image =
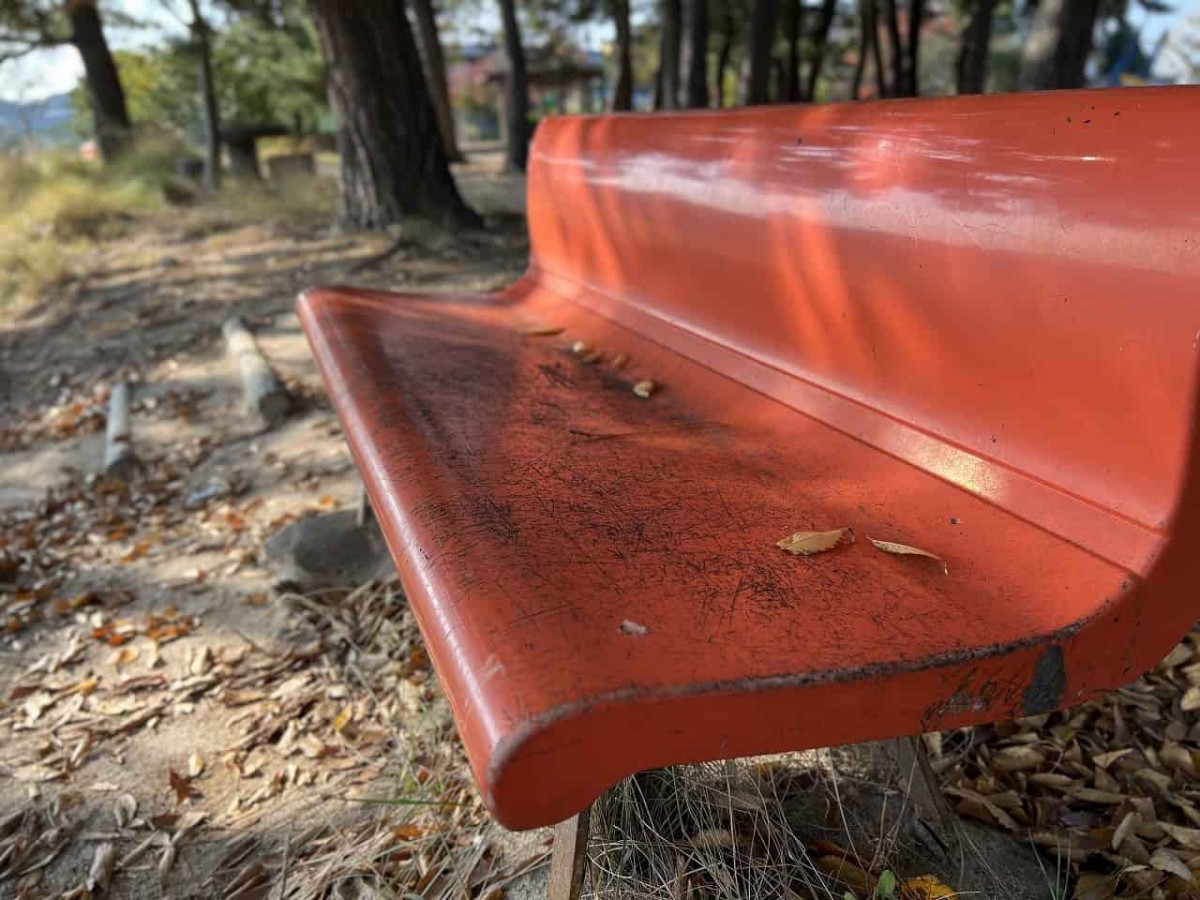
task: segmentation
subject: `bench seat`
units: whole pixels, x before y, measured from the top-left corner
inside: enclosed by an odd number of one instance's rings
[[[910,202],[908,233],[876,235],[873,255],[848,256],[873,222],[795,225],[797,245],[845,259],[850,286],[834,298],[814,263],[807,291],[763,312],[765,286],[735,267],[767,243],[697,209],[673,214],[670,253],[620,233],[633,196],[646,212],[627,228],[637,236],[665,209],[650,187],[614,189],[604,167],[623,154],[662,155],[666,174],[691,152],[682,137],[699,124],[710,138],[766,133],[778,160],[781,127],[802,132],[808,161],[836,155],[846,127],[890,137],[898,153],[977,152],[946,122],[978,109],[1007,122],[1020,146],[1020,119],[1064,118],[1059,100],[880,104],[905,116],[861,110],[831,121],[821,110],[553,121],[540,126],[529,187],[533,258],[528,275],[500,294],[424,296],[336,287],[310,289],[298,302],[302,321],[448,697],[486,803],[503,824],[522,829],[567,819],[619,778],[652,766],[840,744],[1048,712],[1134,678],[1172,646],[1200,610],[1193,395],[1200,308],[1200,248],[1173,249],[1169,261],[1115,262],[1109,272],[1019,234],[1023,213],[991,197],[1007,237],[990,249],[948,242],[899,188],[924,188],[914,175],[890,175],[891,201]],[[1141,285],[1159,299],[1123,348],[1104,346],[1081,324],[1106,400],[1087,387],[1050,295],[1075,266],[1088,284]],[[986,296],[957,269],[943,269],[945,299],[921,295],[918,269],[950,254],[1016,253],[1012,280]],[[1178,101],[1131,90],[1114,98],[1150,143]],[[775,546],[787,534],[850,526],[854,537],[828,553],[795,557]],[[1013,341],[1001,304],[1042,283],[1045,292],[1023,342]],[[791,338],[792,358],[771,351],[789,307],[826,324],[817,341]],[[1077,301],[1105,327],[1125,327],[1126,307],[1101,291]],[[1123,426],[1156,428],[1137,435],[1153,473],[1122,470]],[[637,267],[667,267],[695,300],[674,301]],[[867,341],[862,314],[883,304],[891,330]],[[944,560],[880,552],[870,538],[921,547]],[[971,402],[991,407],[992,427],[964,426],[979,411],[959,396],[986,377]],[[1007,368],[969,362],[998,340],[1011,358]],[[1162,171],[1200,189],[1196,150],[1190,161]],[[602,235],[568,266],[562,248],[581,244],[572,228]],[[971,311],[977,330],[945,324],[954,302]],[[1111,387],[1141,381],[1164,396],[1124,396]],[[1112,429],[1116,448],[1089,449],[1095,427]],[[1120,356],[1137,340],[1150,345],[1128,373]],[[769,148],[755,137],[750,150],[770,181]],[[589,192],[574,194],[564,171],[584,172]],[[744,211],[717,197],[718,215],[757,217]],[[1061,419],[1046,418],[1045,393],[1057,402]],[[904,341],[914,367],[894,366]],[[1025,168],[1030,179],[1050,172],[1041,161]],[[1200,220],[1181,210],[1164,227]],[[1017,197],[1029,184],[994,182]],[[946,191],[971,192],[944,172]],[[632,389],[648,379],[657,387],[647,398]],[[1080,162],[1053,171],[1082,178]],[[1120,219],[1115,199],[1103,214]]]

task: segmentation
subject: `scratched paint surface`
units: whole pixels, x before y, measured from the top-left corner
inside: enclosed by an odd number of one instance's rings
[[[1176,140],[1179,106],[1198,94],[1120,92],[1140,147],[1158,132],[1157,161],[1179,178],[1142,177],[1111,155],[1125,147],[1110,121],[1091,142],[1122,189],[1142,185],[1138,209],[1121,232],[1123,204],[1096,193],[1078,136],[1039,138],[1036,125],[1082,95],[984,100],[989,115],[970,117],[971,104],[879,104],[874,112],[750,113],[672,117],[657,131],[626,120],[543,126],[533,156],[533,263],[528,278],[495,297],[422,298],[347,289],[313,290],[299,302],[302,318],[447,693],[486,802],[512,828],[548,824],[581,809],[616,778],[655,765],[857,741],[1051,710],[1132,678],[1159,658],[1196,617],[1200,525],[1193,401],[1200,247],[1176,240],[1195,231],[1195,205],[1170,201],[1174,183],[1200,177],[1200,160]],[[692,188],[712,170],[704,155],[741,129],[737,175],[778,206],[786,185],[811,201],[791,227],[782,206],[760,223],[762,204],[736,200],[718,179],[708,197]],[[1007,226],[990,251],[952,225],[981,200],[957,157],[938,168],[896,163],[948,150],[994,164],[986,203]],[[859,540],[829,553],[797,559],[774,546],[787,533],[852,526]],[[850,191],[891,198],[885,221],[833,207],[837,172],[857,172]],[[1019,206],[1022,166],[1071,227],[1047,240],[1043,208]],[[789,115],[802,127],[812,175],[769,139]],[[948,564],[875,551],[866,537],[918,545]],[[1053,293],[1078,274],[1089,293],[1078,312]],[[789,270],[778,237],[787,226],[806,264]],[[657,152],[665,186],[633,178]],[[846,262],[846,283],[834,284],[822,248]],[[605,355],[591,366],[570,350],[578,340]],[[911,259],[945,267],[943,279],[906,267]],[[1138,286],[1156,298],[1151,314],[1139,315]],[[631,391],[644,378],[661,386],[648,400]],[[879,143],[889,127],[903,138],[886,154]],[[981,421],[999,415],[1004,444]],[[1112,105],[1115,95],[1089,92],[1086,102]],[[1112,237],[1134,233],[1144,253]],[[1077,369],[1091,353],[1095,378]],[[987,121],[1005,129],[990,145]]]
[[[643,339],[575,305],[535,294],[524,303],[539,319],[567,327],[560,338],[521,335],[519,310],[510,306],[321,294],[310,302],[307,327],[354,339],[354,353],[328,367],[337,408],[357,410],[347,429],[454,707],[483,780],[496,748],[535,723],[615,697],[641,701],[698,689],[751,694],[777,684],[852,680],[990,653],[1067,627],[1119,593],[1127,573],[966,493]],[[1031,673],[1028,666],[995,683],[986,701],[947,688],[923,701],[931,719],[1017,712]],[[860,539],[848,548],[803,560],[783,553],[774,544],[792,530],[853,525]],[[865,536],[908,541],[945,557],[951,574],[930,561],[892,557],[871,548]],[[623,370],[583,363],[568,347],[577,337],[611,355],[627,352],[633,361]],[[813,721],[805,738],[788,731],[787,743],[826,743],[840,731],[838,722]],[[729,736],[716,726],[709,745],[692,743],[692,756],[716,756]],[[630,386],[645,376],[663,385],[649,401],[635,397]],[[772,749],[784,731],[767,719],[760,752]],[[650,705],[640,729],[652,729],[660,714]]]

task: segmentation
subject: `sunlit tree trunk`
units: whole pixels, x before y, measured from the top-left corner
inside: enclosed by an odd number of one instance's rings
[[[774,40],[779,10],[779,0],[750,0],[750,15],[746,49],[747,55],[744,97],[745,105],[765,104],[769,101],[769,87],[772,56],[771,51]]]
[[[660,53],[656,104],[656,108],[669,109],[678,108],[679,103],[681,39],[681,0],[661,0],[660,39]]]
[[[1099,0],[1040,0],[1035,16],[1032,30],[1026,41],[1023,53],[1019,84],[1020,90],[1041,90],[1083,87],[1086,63],[1092,49],[1093,34],[1099,7]]]
[[[341,160],[341,216],[349,226],[381,229],[411,217],[421,217],[453,225],[478,226],[480,218],[462,201],[451,174],[413,35],[402,5],[391,0],[358,0],[352,5],[339,0],[311,0],[310,4],[328,71],[329,102],[338,121],[338,143]]]
[[[629,0],[611,0],[613,16],[616,34],[614,86],[612,96],[611,111],[629,111],[632,107],[633,78],[632,67],[632,39],[630,17]]]
[[[449,91],[445,58],[432,0],[412,0],[412,8],[418,27],[419,46],[438,121],[439,128],[447,155],[451,162],[460,162],[464,159],[458,145]]]
[[[800,0],[781,0],[782,4],[780,17],[785,46],[785,54],[781,64],[779,83],[777,94],[780,101],[786,103],[798,102],[801,98],[800,79],[800,67],[801,63],[800,42],[803,23],[803,11]]]
[[[812,58],[809,75],[803,89],[804,100],[811,101],[815,98],[818,82],[821,75],[827,50],[828,37],[836,12],[837,0],[824,0],[817,23],[812,33]]]
[[[707,68],[709,29],[707,0],[685,0],[684,7],[685,19],[684,66],[685,79],[684,90],[684,105],[689,108],[703,108],[708,106],[709,99],[708,95]]]
[[[509,171],[525,171],[530,133],[528,88],[524,53],[519,24],[516,13],[515,0],[499,0],[501,9],[505,49],[508,65],[506,113],[508,136],[506,166]]]
[[[197,56],[198,81],[202,100],[205,147],[203,186],[206,193],[213,194],[219,188],[221,171],[221,140],[219,107],[212,62],[210,28],[200,9],[199,0],[188,0],[192,17],[191,29],[193,33]]]
[[[86,87],[93,116],[97,143],[104,162],[112,162],[128,144],[131,138],[132,130],[119,73],[105,36],[101,19],[94,0],[67,0],[66,9],[71,28],[70,42],[76,47],[82,58]]]
[[[956,81],[958,94],[978,94],[985,93],[993,18],[997,0],[979,0],[962,34],[959,53],[956,62]]]

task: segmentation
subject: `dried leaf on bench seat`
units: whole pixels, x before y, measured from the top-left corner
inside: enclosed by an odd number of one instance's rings
[[[565,329],[561,326],[543,325],[535,325],[525,329],[524,334],[531,336],[554,336],[562,333]]]
[[[948,566],[943,558],[928,551],[913,546],[894,542],[877,540],[867,537],[876,548],[888,553],[898,555],[913,555],[932,559],[942,564],[944,570],[948,575]]]
[[[648,633],[648,627],[632,620],[627,619],[622,621],[618,629],[622,634],[641,637]]]
[[[844,527],[838,529],[817,532],[805,531],[799,531],[777,542],[777,546],[785,551],[796,555],[807,556],[832,550],[841,543],[844,537],[849,534],[851,543],[854,539],[854,532],[852,527]]]

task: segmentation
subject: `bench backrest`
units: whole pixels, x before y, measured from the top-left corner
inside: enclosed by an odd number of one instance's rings
[[[1144,569],[1177,501],[1190,447],[1200,327],[1200,145],[1186,124],[1200,107],[1200,88],[1161,91],[1126,89],[936,101],[548,120],[539,127],[531,158],[528,213],[532,239],[532,277],[851,434],[937,474],[1130,568]]]

